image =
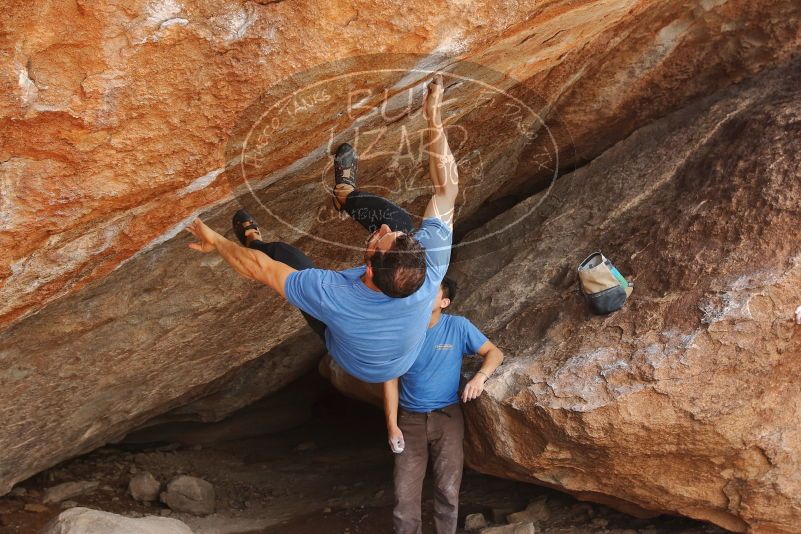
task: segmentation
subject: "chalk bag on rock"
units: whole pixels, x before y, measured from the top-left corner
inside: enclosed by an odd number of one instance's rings
[[[633,285],[625,279],[609,260],[600,252],[595,252],[586,258],[578,267],[579,282],[581,291],[593,312],[597,314],[608,314],[621,308],[633,290]]]

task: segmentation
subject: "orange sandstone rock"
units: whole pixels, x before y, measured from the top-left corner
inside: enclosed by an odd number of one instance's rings
[[[158,415],[219,391],[233,370],[264,355],[276,371],[263,380],[265,394],[316,365],[317,353],[294,354],[284,343],[303,333],[300,315],[265,290],[235,276],[219,259],[188,251],[181,229],[197,213],[222,232],[240,204],[258,213],[267,235],[299,244],[323,267],[343,267],[360,261],[361,230],[349,221],[336,225],[327,195],[331,143],[359,138],[365,159],[359,180],[419,213],[429,191],[419,149],[421,89],[428,71],[443,69],[449,85],[445,110],[463,177],[459,219],[466,229],[550,183],[552,176],[592,159],[640,127],[692,101],[783,61],[800,48],[797,0],[745,0],[474,3],[355,3],[170,0],[13,2],[0,11],[0,268],[0,493],[42,469],[120,437]],[[796,519],[791,483],[761,463],[756,437],[722,461],[733,471],[698,491],[683,478],[657,499],[656,481],[633,495],[633,475],[617,470],[607,486],[559,476],[519,443],[541,443],[545,427],[518,423],[543,412],[529,393],[519,393],[521,410],[502,412],[514,434],[494,443],[514,448],[508,453],[478,442],[493,472],[553,484],[574,492],[703,517],[734,528],[762,524],[782,529]],[[686,274],[694,280],[719,270],[720,249],[737,239],[732,228],[684,221],[666,242],[654,231],[674,218],[683,198],[669,197],[670,204],[640,204],[660,217],[632,223],[637,240],[620,234],[609,243],[633,257],[645,246],[680,252],[695,249],[680,240],[701,232],[714,246],[685,261],[706,270]],[[681,287],[673,269],[652,278],[656,308],[643,310],[648,327],[661,332],[660,316],[670,316],[665,332],[692,332],[696,294],[659,301]],[[721,217],[747,225],[749,243],[763,242],[745,213],[762,218],[752,188],[740,193],[717,182],[719,190],[705,190],[695,206],[728,200],[745,211],[723,211]],[[628,208],[625,201],[563,231],[562,240],[574,252],[577,243],[563,237],[598,228]],[[557,310],[523,317],[535,326],[508,339],[536,344]],[[553,418],[555,436],[592,423],[573,415]],[[498,280],[477,286],[492,303],[524,281],[505,286]],[[767,337],[768,346],[789,350],[788,332],[773,333],[761,325],[750,332]],[[783,462],[795,449],[774,444],[766,448],[767,463]],[[779,250],[764,254],[765,270],[787,256],[787,241],[772,240]],[[747,152],[741,147],[707,164],[724,166]],[[771,200],[791,202],[780,189],[759,181]],[[517,309],[504,307],[487,326],[500,325]],[[649,433],[637,426],[622,433],[635,443]],[[548,461],[561,466],[569,446],[559,446]],[[480,261],[499,270],[508,257],[500,254]],[[530,381],[528,370],[508,381],[521,387]],[[783,162],[787,156],[764,149],[765,160]],[[650,161],[637,175],[647,178],[660,161]],[[771,310],[773,294],[750,308]],[[514,233],[493,235],[493,251]],[[525,284],[540,283],[541,272],[528,271]],[[674,431],[676,459],[687,451]],[[567,280],[569,270],[557,270],[547,280]],[[748,421],[768,420],[756,406]],[[777,493],[757,489],[758,484],[779,486]],[[613,432],[619,419],[600,418]],[[738,391],[717,392],[720,403]],[[777,396],[767,406],[789,405]],[[573,342],[595,335],[582,330]],[[568,209],[561,220],[579,219]],[[773,520],[764,511],[779,507]],[[675,496],[685,486],[690,496]]]

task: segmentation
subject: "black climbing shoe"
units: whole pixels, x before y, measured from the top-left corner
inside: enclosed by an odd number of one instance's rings
[[[259,230],[258,224],[254,218],[244,210],[240,209],[234,215],[232,219],[232,225],[235,235],[243,246],[247,246],[248,241],[246,235],[246,231],[251,230]]]
[[[335,186],[333,191],[334,195],[333,201],[335,209],[340,210],[343,208],[338,203],[336,195],[336,188],[341,185],[346,185],[351,187],[355,190],[356,186],[358,159],[355,149],[349,143],[344,143],[337,148],[334,160],[334,164]]]

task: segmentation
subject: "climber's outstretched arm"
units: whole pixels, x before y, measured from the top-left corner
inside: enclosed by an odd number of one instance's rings
[[[262,252],[243,247],[227,239],[204,224],[200,219],[196,219],[186,229],[198,239],[198,242],[189,243],[190,248],[206,253],[216,250],[223,258],[236,272],[245,277],[262,283],[270,287],[278,293],[281,297],[286,298],[284,287],[288,276],[297,270],[281,262],[275,261]]]
[[[429,84],[424,107],[428,122],[428,140],[429,172],[435,192],[427,206],[423,218],[434,217],[440,218],[452,228],[454,215],[454,206],[459,191],[458,172],[455,159],[450,149],[441,117],[441,106],[444,89],[442,77],[438,74],[433,81]]]

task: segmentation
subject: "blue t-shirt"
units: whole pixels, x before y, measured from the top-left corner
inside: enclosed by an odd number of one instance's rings
[[[448,268],[453,233],[440,218],[426,218],[414,236],[426,250],[426,278],[420,289],[406,298],[394,298],[369,288],[359,279],[365,272],[365,265],[342,271],[334,271],[319,269],[307,269],[289,274],[285,284],[285,296],[290,303],[326,324],[325,336],[327,349],[332,357],[346,372],[366,382],[382,382],[398,377],[407,371],[414,361],[424,340],[435,296]]]
[[[414,364],[399,380],[400,387],[399,404],[403,409],[414,412],[428,412],[449,406],[459,401],[458,391],[463,356],[476,353],[488,338],[465,317],[442,314],[438,322],[427,331],[423,346]]]

